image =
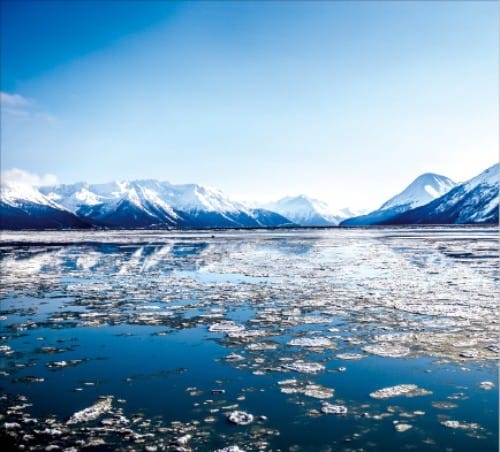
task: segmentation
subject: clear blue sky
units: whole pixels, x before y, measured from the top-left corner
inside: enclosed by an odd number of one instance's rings
[[[423,172],[434,171],[458,180],[468,179],[498,160],[498,69],[499,47],[498,2],[179,2],[121,2],[117,1],[59,2],[2,2],[1,45],[2,134],[1,139],[2,169],[19,168],[38,174],[51,173],[66,183],[82,180],[101,182],[117,179],[156,178],[176,183],[193,182],[215,186],[238,198],[267,200],[290,194],[306,193],[340,206],[376,207]]]

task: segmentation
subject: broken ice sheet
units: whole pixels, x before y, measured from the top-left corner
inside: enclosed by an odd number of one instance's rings
[[[374,361],[383,369],[395,366],[405,383],[414,381],[407,365],[426,376],[417,383],[435,394],[436,401],[449,399],[441,405],[431,403],[431,397],[416,402],[429,405],[424,411],[456,415],[454,401],[464,410],[467,399],[476,402],[483,396],[490,410],[498,409],[490,403],[497,394],[497,376],[486,367],[498,360],[497,331],[498,305],[495,300],[494,259],[449,260],[450,251],[477,254],[477,250],[497,247],[487,231],[456,229],[443,231],[420,230],[253,232],[203,232],[111,231],[27,234],[18,232],[15,239],[31,243],[3,249],[6,274],[0,289],[0,318],[8,372],[1,382],[17,391],[42,391],[56,379],[72,374],[75,378],[98,365],[123,373],[116,379],[124,383],[138,368],[156,366],[186,369],[179,383],[171,373],[150,397],[159,369],[152,369],[124,389],[159,417],[134,417],[129,426],[122,425],[107,436],[102,431],[120,417],[114,408],[81,428],[89,428],[78,447],[124,437],[130,446],[152,451],[183,447],[208,451],[234,444],[244,450],[290,449],[285,425],[279,439],[255,429],[259,424],[259,416],[247,427],[226,426],[234,432],[214,443],[220,424],[226,424],[226,411],[242,410],[238,404],[247,401],[249,413],[262,409],[269,418],[269,430],[281,420],[272,411],[289,412],[299,427],[301,416],[313,411],[321,418],[321,407],[330,412],[329,422],[344,422],[361,415],[370,427],[387,417],[414,427],[408,434],[418,436],[427,425],[410,409],[373,413],[368,391],[352,392],[352,383],[370,377]],[[35,343],[35,337],[71,334],[84,346],[88,337],[107,338],[101,342],[110,347],[109,329],[120,342],[107,357],[109,362],[52,371],[42,362],[32,364],[23,357],[23,341]],[[111,377],[92,387],[81,383],[95,378],[94,374],[80,377],[69,387],[83,389],[78,396],[98,389],[112,395],[116,390]],[[47,341],[53,362],[68,362],[89,355]],[[39,417],[40,432],[62,431],[64,438],[69,430],[61,420]],[[435,423],[440,435],[427,431],[444,451],[456,429]],[[462,363],[482,377],[460,389],[461,372],[454,372],[454,363]],[[213,382],[203,383],[196,374],[217,374],[223,368],[225,394]],[[318,442],[342,448],[329,431],[313,431]],[[469,423],[488,424],[485,407],[463,418]],[[455,394],[441,390],[438,378],[450,380],[457,389]],[[17,422],[28,435],[33,432],[14,414],[8,414],[7,422]],[[67,396],[72,413],[82,409],[81,401],[76,402]],[[345,435],[360,448],[366,445],[354,433]],[[342,408],[328,408],[323,401],[334,407],[349,407],[349,416],[335,416]],[[296,383],[274,384],[279,377],[293,376]],[[178,400],[173,388],[197,388],[181,396]],[[378,374],[381,388],[397,383]],[[140,352],[129,347],[134,337],[142,341]],[[366,443],[382,440],[374,433],[367,433]],[[171,400],[176,400],[175,413],[165,414]],[[29,374],[46,379],[31,385]],[[176,442],[187,435],[193,435],[183,446]],[[176,424],[177,414],[192,421]],[[206,341],[215,345],[204,356]],[[163,396],[169,401],[152,408]],[[343,363],[348,367],[346,373],[337,372]],[[253,391],[242,391],[242,385],[255,387]],[[210,393],[211,403],[200,399]],[[69,445],[61,440],[57,444],[63,449]],[[46,245],[52,240],[60,243],[55,247]],[[315,417],[307,428],[315,429]],[[100,431],[91,426],[98,421]],[[401,404],[413,402],[402,398]]]

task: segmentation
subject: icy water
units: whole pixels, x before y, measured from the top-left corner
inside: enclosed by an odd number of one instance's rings
[[[498,450],[498,307],[495,296],[498,291],[498,230],[493,228],[408,229],[168,232],[164,231],[78,232],[3,232],[0,241],[1,290],[0,295],[0,438],[3,450],[14,448],[58,450],[244,450],[320,451],[337,450]]]

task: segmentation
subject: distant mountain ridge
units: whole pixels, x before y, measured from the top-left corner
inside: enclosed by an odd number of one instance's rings
[[[499,220],[500,176],[500,164],[497,163],[477,176],[462,184],[458,185],[444,195],[425,205],[407,211],[379,224],[498,224]]]
[[[294,226],[289,220],[276,213],[261,209],[250,209],[241,203],[231,200],[219,191],[194,184],[178,185],[152,180],[139,180],[102,184],[90,184],[83,182],[68,185],[46,186],[37,189],[20,186],[2,186],[2,198],[0,204],[0,226],[4,229],[38,229],[38,223],[33,219],[38,218],[41,229],[49,227],[62,228],[87,227],[122,228],[224,228],[273,227]],[[60,218],[52,221],[45,217],[44,212],[50,217],[56,217],[56,211]],[[45,210],[41,211],[37,206],[43,206]]]
[[[341,221],[355,215],[347,209],[334,209],[324,202],[316,199],[311,198],[305,195],[299,195],[294,197],[286,197],[272,203],[262,204],[267,209],[273,211],[287,218],[294,223],[301,226],[337,226]]]
[[[342,222],[341,226],[396,225],[429,224],[498,224],[499,216],[500,164],[497,163],[471,179],[461,184],[455,184],[451,187],[444,176],[439,176],[434,181],[432,188],[436,186],[441,190],[446,191],[429,202],[422,204],[406,202],[410,197],[406,197],[407,193],[413,191],[408,189],[420,186],[418,193],[422,193],[422,187],[426,187],[431,179],[426,176],[424,181],[417,179],[403,192],[382,205],[380,209],[364,216],[351,218]],[[404,204],[394,205],[394,199],[405,200]],[[431,196],[440,192],[426,189],[427,193]]]
[[[35,188],[15,182],[1,183],[0,210],[0,229],[52,229],[97,228],[129,229],[142,228],[178,229],[195,228],[241,228],[315,226],[354,226],[416,224],[498,224],[500,164],[495,164],[477,176],[464,183],[458,185],[445,176],[429,173],[421,175],[400,193],[388,200],[378,209],[366,215],[356,216],[347,209],[335,210],[325,203],[304,195],[283,198],[275,202],[253,208],[243,203],[230,199],[219,190],[194,184],[177,185],[155,180],[140,180],[93,184],[83,182]]]
[[[365,215],[351,218],[346,220],[341,223],[342,226],[359,226],[379,224],[389,220],[397,215],[430,202],[446,193],[454,187],[456,183],[445,176],[432,173],[425,173],[418,177],[400,193],[386,201],[380,208]]]

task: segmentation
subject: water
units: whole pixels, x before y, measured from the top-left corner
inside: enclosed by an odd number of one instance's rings
[[[1,290],[0,295],[0,369],[2,436],[4,444],[43,449],[48,445],[106,450],[180,449],[213,450],[237,444],[242,450],[446,450],[498,450],[497,304],[495,298],[498,281],[498,231],[493,228],[417,228],[411,229],[172,232],[161,231],[79,232],[3,232],[0,241]],[[90,406],[103,397],[112,396],[112,408],[85,422],[65,424],[74,413]],[[403,384],[417,385],[417,395],[376,398],[377,390]],[[226,417],[237,409],[255,416],[250,425],[233,425]],[[347,407],[347,415],[324,414],[321,410],[325,403]],[[306,363],[318,366],[319,372],[303,373],[291,370]],[[321,346],[302,346],[312,339]]]

